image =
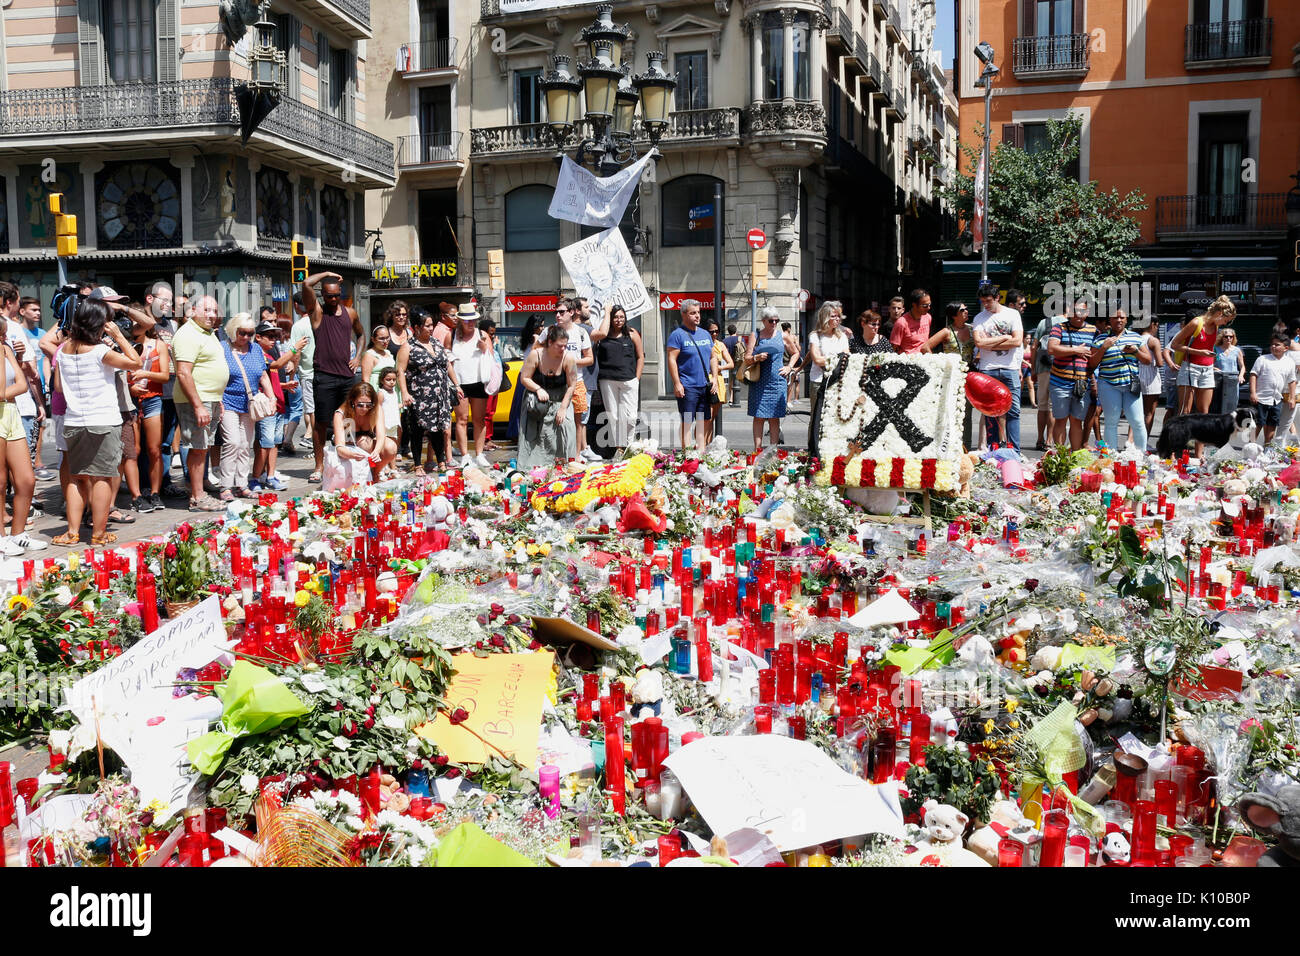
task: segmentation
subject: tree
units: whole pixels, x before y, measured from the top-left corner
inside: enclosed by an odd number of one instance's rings
[[[990,256],[1010,266],[1018,287],[1037,296],[1050,281],[1066,285],[1068,275],[1077,283],[1118,283],[1127,281],[1139,271],[1136,259],[1127,251],[1140,237],[1140,225],[1132,214],[1147,208],[1145,196],[1135,189],[1122,197],[1117,190],[1101,191],[1094,182],[1079,183],[1065,171],[1080,153],[1081,118],[1073,116],[1065,120],[1047,122],[1048,147],[1033,153],[1001,143],[991,155],[989,211],[992,224]],[[961,219],[972,222],[975,179],[981,149],[968,143],[961,146],[969,166],[969,173],[958,173],[953,184],[944,191]]]

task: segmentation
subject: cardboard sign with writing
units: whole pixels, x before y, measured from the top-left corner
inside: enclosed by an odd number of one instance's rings
[[[467,652],[453,657],[455,672],[445,695],[449,710],[464,709],[470,715],[462,724],[452,725],[446,714],[439,714],[434,720],[417,728],[416,733],[432,741],[453,761],[459,763],[484,763],[493,756],[509,755],[527,768],[535,769],[543,704],[550,679],[554,656],[549,650],[526,654],[492,654],[482,658]]]
[[[618,645],[599,634],[585,627],[563,618],[552,618],[532,617],[535,635],[539,641],[547,643],[566,643],[579,642],[600,650],[618,650]]]

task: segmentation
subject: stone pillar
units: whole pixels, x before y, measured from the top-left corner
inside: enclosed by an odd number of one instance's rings
[[[810,57],[809,98],[819,102],[824,102],[823,92],[824,88],[822,76],[825,59],[825,31],[829,23],[824,14],[816,13],[811,18],[809,33]]]
[[[777,258],[783,260],[788,256],[797,239],[797,208],[800,171],[798,167],[772,167],[771,172],[776,184],[778,221],[774,245]]]
[[[793,102],[795,88],[793,38],[794,34],[793,27],[797,14],[793,9],[783,9],[780,13],[782,24],[782,99]]]
[[[262,165],[261,160],[254,156],[249,156],[247,160],[248,165],[250,186],[249,195],[249,206],[246,211],[251,232],[253,246],[256,247],[259,236],[257,210],[257,196],[258,188],[257,175]]]
[[[188,247],[194,244],[192,215],[193,216],[193,185],[192,172],[196,160],[192,153],[178,151],[170,154],[168,160],[180,173],[180,193],[182,245]]]
[[[302,226],[300,222],[300,191],[302,187],[302,176],[300,172],[295,170],[288,174],[288,178],[291,184],[293,208],[292,231],[293,236],[298,237],[302,235]]]
[[[17,165],[12,163],[0,163],[0,186],[5,192],[6,223],[7,233],[9,237],[9,249],[11,253],[17,250],[20,244],[18,228],[19,224],[18,213],[17,178],[19,173]]]
[[[762,14],[756,14],[743,21],[750,35],[751,55],[751,103],[756,103],[762,101],[764,84],[763,65],[763,39]]]

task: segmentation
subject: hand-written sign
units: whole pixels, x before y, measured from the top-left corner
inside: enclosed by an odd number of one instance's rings
[[[683,789],[715,833],[726,833],[749,827],[767,836],[780,850],[787,851],[872,832],[903,838],[903,819],[895,787],[875,786],[842,770],[813,744],[786,737],[758,735],[739,737],[709,737],[694,741],[671,755],[664,763],[680,779]]]
[[[628,250],[620,229],[614,227],[595,234],[559,250],[559,254],[572,279],[578,295],[588,299],[592,315],[600,314],[605,303],[616,303],[623,306],[629,319],[634,318],[652,309],[654,304],[643,283],[638,269]]]
[[[617,226],[650,158],[648,154],[641,159],[611,176],[597,177],[568,158],[563,158],[558,180],[548,212],[551,217],[603,228]]]
[[[526,654],[492,654],[482,658],[467,652],[453,657],[455,672],[444,696],[450,713],[462,708],[469,715],[462,724],[453,725],[446,714],[440,714],[432,721],[417,728],[416,733],[432,741],[453,761],[460,763],[482,763],[494,756],[509,755],[525,767],[535,768],[542,710],[555,655],[548,651]]]

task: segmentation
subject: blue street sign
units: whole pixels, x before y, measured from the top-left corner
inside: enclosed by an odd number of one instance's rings
[[[712,203],[702,205],[690,208],[688,215],[688,219],[693,220],[712,217],[714,213],[714,208]]]

